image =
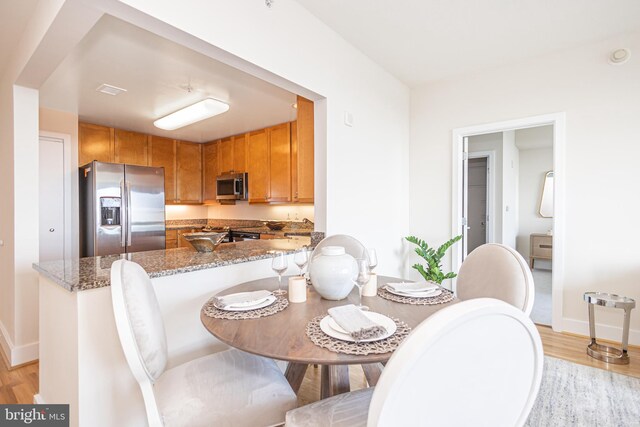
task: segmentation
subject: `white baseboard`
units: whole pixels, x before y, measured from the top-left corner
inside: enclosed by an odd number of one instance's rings
[[[39,357],[39,343],[35,342],[19,346],[15,346],[2,322],[0,320],[0,347],[11,367],[37,360]]]
[[[618,327],[596,323],[596,338],[600,338],[617,342],[621,342],[622,336],[622,325]],[[589,322],[575,319],[562,318],[563,331],[589,337]],[[640,343],[640,330],[630,329],[629,334],[629,344],[638,346]],[[620,321],[622,324],[622,317]]]
[[[40,394],[35,394],[33,400],[34,404],[46,404],[46,403]]]

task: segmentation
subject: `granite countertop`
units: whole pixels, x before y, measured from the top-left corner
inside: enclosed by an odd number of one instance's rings
[[[147,272],[151,278],[167,276],[223,266],[270,258],[273,250],[281,250],[290,253],[305,245],[308,241],[303,239],[276,239],[274,240],[249,240],[240,242],[221,244],[215,251],[207,253],[200,253],[191,248],[183,248],[142,252],[129,254],[102,256],[40,263],[34,263],[33,268],[46,277],[52,280],[71,292],[75,292],[110,286],[110,267],[113,262],[124,257],[141,265]]]

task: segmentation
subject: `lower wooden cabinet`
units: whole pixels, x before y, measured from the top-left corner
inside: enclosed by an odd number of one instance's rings
[[[166,249],[173,249],[178,247],[178,230],[173,229],[171,230],[166,230],[165,239],[166,245]]]

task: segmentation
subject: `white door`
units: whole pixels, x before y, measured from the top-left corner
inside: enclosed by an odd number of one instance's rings
[[[467,254],[487,242],[487,226],[486,222],[487,214],[487,157],[469,159],[468,164],[468,228],[467,233],[468,237]]]
[[[39,145],[39,262],[64,259],[64,174],[63,151],[64,147],[63,140],[45,137],[41,137]]]

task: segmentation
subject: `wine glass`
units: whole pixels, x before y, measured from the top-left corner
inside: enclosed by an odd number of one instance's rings
[[[288,262],[285,253],[281,251],[277,251],[274,255],[272,262],[272,268],[278,275],[278,289],[272,293],[275,295],[284,295],[288,292],[281,289],[281,282],[282,274],[287,270],[288,266]]]
[[[306,265],[307,265],[308,261],[308,252],[307,248],[300,248],[295,251],[294,256],[294,262],[299,268],[301,278],[303,275],[303,270]]]
[[[370,248],[366,251],[368,251],[369,261],[369,266],[372,273],[375,268],[378,264],[377,254],[375,249],[371,248]]]
[[[362,304],[362,294],[363,288],[368,282],[370,278],[370,263],[368,259],[364,258],[360,258],[356,260],[358,272],[355,278],[354,283],[358,287],[359,293],[359,303],[357,307],[362,310],[367,310],[370,309]]]

